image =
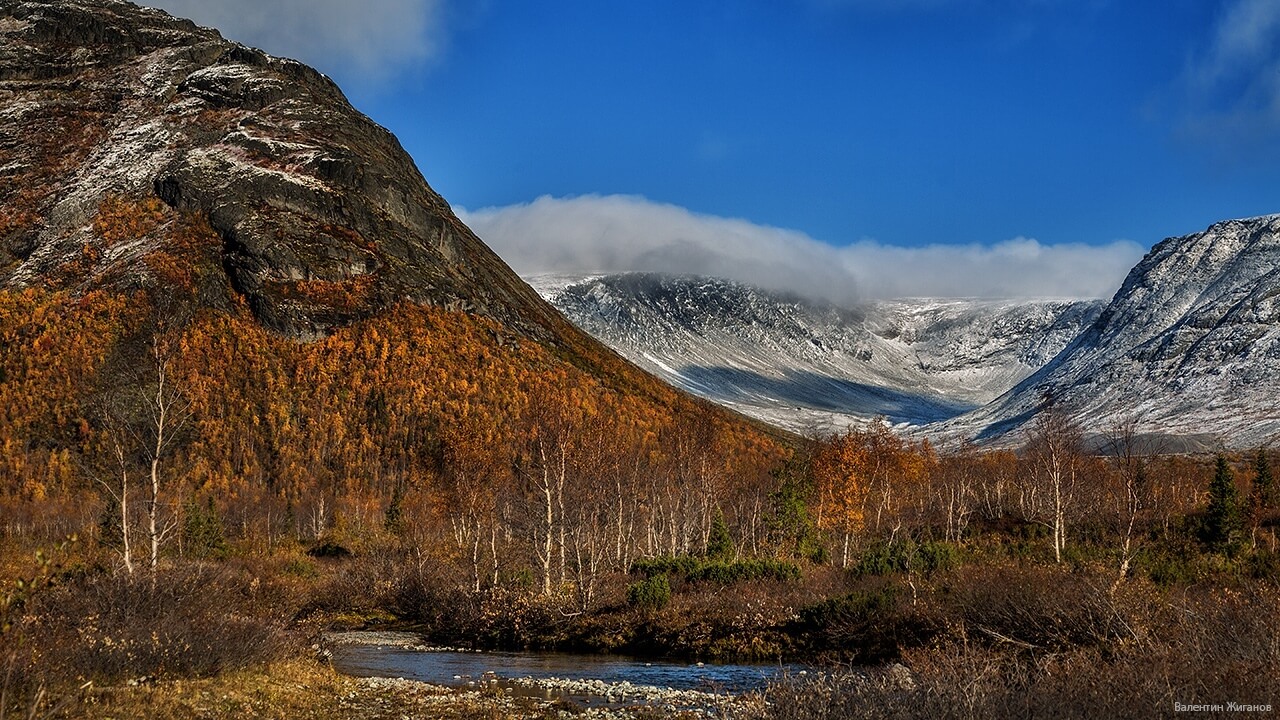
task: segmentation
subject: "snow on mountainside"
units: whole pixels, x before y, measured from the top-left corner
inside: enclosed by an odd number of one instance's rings
[[[157,202],[207,223],[218,238],[218,266],[236,296],[266,328],[301,339],[314,339],[407,301],[475,312],[540,341],[574,345],[580,336],[456,217],[445,200],[431,188],[395,137],[350,105],[334,82],[310,67],[225,40],[217,32],[155,10],[116,0],[0,0],[0,288],[53,287],[132,290],[147,285],[156,252],[170,253],[159,225],[145,230],[142,209]],[[128,238],[105,242],[96,226],[106,216],[133,217]],[[148,216],[169,212],[156,204]]]
[[[634,362],[675,385],[768,422],[796,430],[842,428],[882,414],[898,425],[918,425],[945,420],[989,402],[1046,363],[1097,316],[1101,301],[930,299],[878,301],[847,309],[812,302],[724,280],[703,277],[625,274],[584,277],[537,276],[525,279],[578,325]]]
[[[1273,441],[1280,432],[1280,215],[1217,223],[1201,233],[1163,240],[1136,266],[1098,320],[1053,361],[991,405],[946,425],[948,434],[996,438],[1014,431],[1033,416],[1047,393],[1095,432],[1119,421],[1135,420],[1139,430],[1183,437],[1210,435],[1227,446],[1251,446]]]

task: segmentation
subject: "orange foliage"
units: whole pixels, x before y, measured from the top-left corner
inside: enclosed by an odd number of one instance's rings
[[[850,539],[865,528],[878,533],[887,523],[901,521],[902,515],[919,496],[916,492],[932,472],[938,460],[927,440],[917,444],[908,443],[892,432],[885,423],[876,420],[865,430],[850,430],[819,444],[812,461],[812,470],[817,492],[816,519],[820,529],[835,533],[841,538],[843,561],[847,563]]]
[[[39,220],[39,216],[34,212],[31,206],[35,205],[35,198],[18,198],[18,202],[14,205],[0,210],[0,239],[10,234],[33,225]]]
[[[0,292],[0,505],[57,535],[74,529],[83,518],[69,518],[67,514],[94,504],[82,502],[88,484],[77,458],[88,448],[87,423],[83,407],[93,391],[92,379],[102,365],[123,328],[131,323],[126,298],[96,292],[80,297],[31,289],[20,292]],[[57,525],[61,520],[69,520],[69,528]]]
[[[328,307],[341,311],[352,311],[368,305],[371,294],[375,288],[374,275],[361,275],[337,281],[331,281],[315,279],[273,283],[285,296],[312,304]]]
[[[851,431],[822,444],[812,460],[812,470],[817,492],[817,521],[820,529],[838,531],[848,535],[859,530],[864,522],[866,499],[870,491],[870,474],[874,461],[861,433]]]
[[[156,197],[150,196],[140,200],[118,196],[109,196],[102,201],[92,224],[95,233],[101,238],[107,248],[126,240],[139,239],[155,231],[159,225],[167,219],[169,212],[168,207]]]
[[[78,299],[64,292],[0,293],[0,493],[30,508],[76,491],[97,509],[104,503],[84,467],[110,465],[100,419],[88,409],[106,359],[124,345],[163,331],[172,349],[172,380],[190,405],[190,419],[181,431],[182,442],[167,459],[175,501],[195,495],[215,497],[226,521],[258,533],[314,536],[338,530],[358,534],[381,529],[392,504],[409,514],[402,525],[443,538],[455,529],[461,539],[518,542],[523,499],[514,466],[530,462],[538,443],[559,432],[571,476],[556,509],[556,544],[576,543],[575,553],[604,553],[603,529],[611,527],[610,560],[618,567],[637,552],[646,526],[638,522],[624,539],[620,513],[643,515],[669,529],[663,547],[700,548],[716,508],[733,517],[731,504],[764,485],[783,448],[753,427],[641,376],[621,390],[534,341],[509,342],[509,331],[495,322],[441,308],[404,304],[305,345],[270,333],[244,311],[201,311],[180,328],[145,323],[153,309],[145,298],[93,293]],[[181,219],[164,233],[168,244],[208,242],[208,232]],[[671,501],[656,502],[645,492],[668,493]],[[462,509],[469,508],[469,527],[457,525]],[[517,547],[500,562],[522,562]],[[200,263],[186,263],[186,278],[199,271]]]

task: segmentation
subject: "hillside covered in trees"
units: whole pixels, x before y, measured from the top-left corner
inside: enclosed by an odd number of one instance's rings
[[[762,467],[781,451],[771,435],[666,388],[573,328],[503,265],[433,193],[394,138],[350,107],[332,82],[309,68],[222,40],[216,32],[126,3],[9,3],[3,4],[5,120],[0,124],[5,180],[0,192],[4,301],[3,426],[10,533],[55,535],[87,526],[108,484],[121,503],[126,474],[137,477],[166,509],[211,498],[229,523],[267,536],[327,533],[336,522],[359,528],[391,521],[415,527],[466,500],[507,494],[497,483],[541,478],[543,503],[563,507],[566,479],[569,442],[585,457],[611,448],[618,467],[672,463],[698,467],[706,481],[678,483],[681,490],[708,495],[712,478],[740,465]],[[709,523],[706,497],[661,510],[666,541],[684,549]],[[658,457],[658,444],[695,426],[711,459]],[[147,510],[147,534],[165,535],[166,522]],[[616,486],[623,471],[592,470]],[[541,533],[560,533],[559,513]]]

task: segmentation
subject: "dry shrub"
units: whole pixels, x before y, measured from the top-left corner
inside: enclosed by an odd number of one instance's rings
[[[1140,718],[1174,715],[1174,704],[1280,705],[1280,593],[1260,584],[1240,590],[1202,590],[1176,595],[1150,594],[1151,587],[1138,584],[1117,588],[1115,604],[1127,621],[1144,629],[1137,638],[1121,639],[1122,632],[1099,631],[1102,600],[1089,592],[1083,578],[1062,583],[1061,611],[1020,587],[1005,595],[990,587],[987,595],[997,600],[990,624],[1030,637],[1032,629],[1045,645],[1066,641],[1064,613],[1075,612],[1095,629],[1077,634],[1086,644],[1049,650],[993,640],[988,634],[966,641],[963,632],[932,647],[904,650],[901,666],[892,665],[861,672],[790,679],[774,684],[763,693],[768,703],[745,717],[796,720],[847,718],[987,718],[991,717]],[[1038,610],[1012,614],[1001,602],[1003,598],[1028,598]],[[1053,597],[1054,587],[1046,587],[1043,595]]]
[[[554,646],[563,636],[564,625],[580,615],[573,611],[573,597],[567,592],[545,598],[520,581],[473,591],[464,575],[460,577],[457,566],[444,557],[412,548],[403,551],[380,553],[378,559],[359,557],[333,564],[345,568],[329,580],[315,599],[325,610],[339,610],[344,597],[349,606],[353,597],[361,593],[365,594],[356,610],[385,610],[402,620],[412,622],[435,642],[452,645],[487,648],[525,648]]]
[[[775,660],[793,649],[791,640],[783,630],[793,620],[802,592],[793,581],[755,580],[724,587],[697,584],[689,586],[682,592],[676,593],[669,604],[646,620],[636,650],[651,653],[666,653],[719,660]]]
[[[34,641],[28,671],[55,682],[92,680],[100,684],[141,677],[154,678],[206,676],[278,657],[287,649],[284,617],[271,617],[270,608],[258,595],[261,581],[213,564],[186,564],[149,573],[87,576],[39,596],[25,622],[24,632]]]
[[[1241,703],[1268,703],[1280,707],[1280,610],[1280,593],[1273,587],[1257,584],[1238,589],[1195,590],[1171,596],[1153,622],[1152,642],[1125,653],[1122,668],[1132,684],[1154,685],[1150,692],[1160,692],[1169,702],[1204,703],[1233,701]]]
[[[26,619],[34,602],[57,582],[64,569],[60,561],[65,550],[75,539],[68,539],[51,557],[42,550],[34,553],[34,561],[5,563],[3,568],[6,572],[0,576],[0,720],[9,716],[10,711],[22,717],[36,717],[52,703],[57,702],[48,692],[44,680],[33,673],[27,661],[35,647]],[[2,555],[6,561],[14,561],[7,552]],[[12,546],[0,546],[11,551]]]
[[[451,604],[457,594],[459,580],[454,567],[438,558],[414,553],[413,556],[406,557],[399,567],[400,574],[394,587],[394,591],[387,608],[401,618],[410,619],[429,627],[439,627],[454,613]]]
[[[979,567],[956,572],[950,580],[950,606],[974,638],[984,636],[990,642],[1035,649],[1061,650],[1088,646],[1097,647],[1137,639],[1140,634],[1133,615],[1140,612],[1138,598],[1130,593],[1119,595],[1112,591],[1112,578],[1058,567]]]
[[[411,620],[434,642],[465,647],[504,649],[563,649],[568,643],[568,631],[579,616],[574,610],[574,598],[568,593],[547,597],[520,586],[495,586],[476,592],[459,588],[456,584],[427,582],[406,582],[397,601],[397,614],[404,619]]]
[[[405,560],[400,554],[388,550],[354,556],[330,558],[320,557],[312,561],[321,578],[303,609],[304,614],[314,611],[345,613],[369,613],[393,606],[405,574],[403,567]]]
[[[872,663],[899,658],[904,649],[931,643],[945,628],[947,622],[930,593],[918,593],[918,588],[893,577],[866,576],[861,578],[845,593],[825,598],[801,608],[791,626],[791,633],[802,638],[809,654],[821,660],[843,662]]]
[[[970,717],[955,712],[956,706],[947,699],[936,697],[926,688],[919,688],[916,677],[901,664],[861,671],[840,671],[829,673],[809,673],[804,676],[793,675],[772,684],[762,693],[763,703],[751,705],[740,714],[741,720],[843,720],[847,718],[883,719]]]
[[[1274,704],[1274,691],[1265,690],[1275,676],[1251,678],[1251,688],[1206,689],[1199,683],[1172,685],[1160,662],[1149,662],[1137,655],[1108,659],[1091,649],[1041,656],[1002,652],[987,646],[954,642],[930,649],[907,652],[903,660],[911,666],[892,666],[861,673],[791,679],[774,685],[763,693],[769,705],[748,717],[778,720],[821,720],[841,718],[891,719],[926,718],[975,720],[979,718],[1027,717],[1136,719],[1171,715],[1175,703],[1229,702]]]

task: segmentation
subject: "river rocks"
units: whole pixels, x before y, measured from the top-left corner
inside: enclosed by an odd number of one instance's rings
[[[434,651],[468,652],[461,649],[426,645],[422,636],[416,633],[401,631],[344,631],[323,633],[321,637],[322,643],[328,646],[373,646],[390,647],[424,652]]]
[[[594,679],[572,680],[574,679],[524,677],[511,681],[515,686],[546,690],[556,694],[589,698],[597,698],[611,705],[629,706],[640,705],[668,712],[680,711],[707,712],[735,704],[736,696],[692,690],[679,690],[634,684],[627,681],[612,683]]]
[[[497,680],[482,681],[478,690],[457,690],[401,678],[375,678],[359,678],[359,687],[377,694],[396,694],[402,701],[407,697],[424,708],[481,711],[512,718],[535,718],[558,717],[585,720],[633,720],[638,717],[651,717],[654,712],[668,715],[722,717],[736,709],[758,704],[758,699],[753,696],[741,697],[694,691],[673,690],[632,684],[628,682],[608,683],[598,680],[538,679],[527,677],[510,681],[511,685],[495,693]],[[533,696],[529,691],[543,691],[541,696]]]

